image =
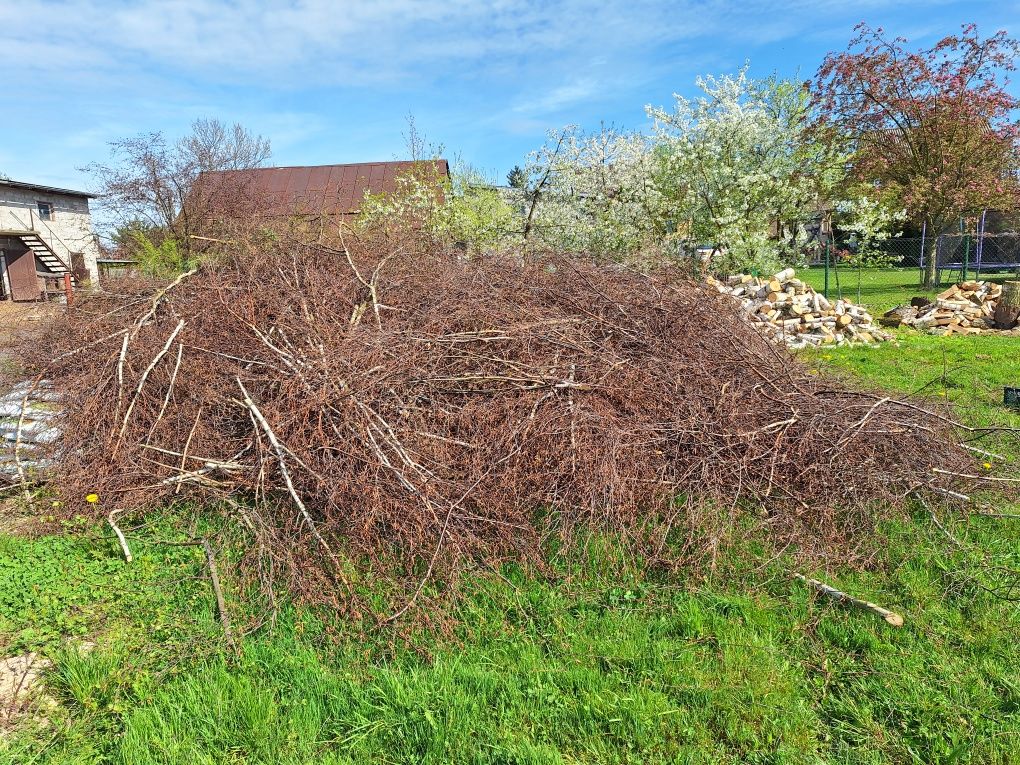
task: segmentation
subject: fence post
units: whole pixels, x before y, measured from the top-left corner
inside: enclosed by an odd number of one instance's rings
[[[832,261],[832,265],[836,288],[836,298],[842,300],[842,291],[840,281],[838,263],[838,257],[834,257]]]
[[[970,240],[969,234],[964,234],[964,254],[962,264],[962,276],[961,281],[968,281],[969,254]]]
[[[934,285],[941,288],[942,282],[942,271],[939,267],[940,249],[944,247],[946,234],[937,234],[934,238],[934,244],[932,256],[933,258],[933,264],[935,271],[935,276]]]
[[[982,213],[979,226],[978,235],[978,241],[976,247],[976,267],[979,277],[982,264],[986,225],[987,208]]]
[[[73,304],[74,300],[72,281],[71,273],[64,273],[63,278],[63,285],[66,298],[66,304],[69,306]]]
[[[827,300],[829,296],[829,280],[830,250],[831,244],[827,240],[825,247],[824,274],[824,282],[823,295]]]

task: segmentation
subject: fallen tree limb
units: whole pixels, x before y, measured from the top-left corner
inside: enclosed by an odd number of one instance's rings
[[[226,641],[230,647],[234,647],[230,618],[226,606],[221,586],[214,554],[211,546],[207,539],[203,537],[200,541],[204,551],[210,574],[211,583],[214,591],[218,612]]]
[[[999,454],[970,446],[964,443],[959,444],[963,449],[992,458],[1002,460],[1006,459],[1005,457]]]
[[[155,420],[149,430],[149,434],[146,438],[146,443],[163,417],[170,400],[183,357],[184,344],[178,344],[178,351],[175,364],[168,387],[158,414]]]
[[[116,523],[115,519],[118,514],[124,511],[124,508],[111,510],[108,516],[108,522],[118,538],[119,542],[124,554],[126,562],[132,562],[132,556],[125,536]]]
[[[149,310],[136,321],[129,334],[129,338],[133,339],[147,322],[154,317],[159,306],[170,292],[184,281],[198,272],[197,268],[180,275],[172,282],[165,287],[157,291],[151,302]]]
[[[224,636],[230,648],[236,650],[229,613],[227,609],[214,552],[211,545],[206,537],[201,537],[178,541],[156,539],[151,543],[175,547],[202,547],[210,575],[211,585],[213,589],[218,615],[224,631]]]
[[[123,439],[131,415],[149,375],[169,350],[173,342],[183,329],[186,323],[184,319],[181,319],[167,340],[165,344],[155,356],[140,377],[139,382],[125,413],[118,437],[117,443],[112,452],[116,454]]]
[[[934,492],[965,502],[971,502],[972,500],[970,496],[961,493],[935,486],[930,485],[926,487]]]
[[[983,517],[1000,518],[1015,519],[1020,518],[1020,514],[1010,513],[1001,513],[990,511],[978,510],[971,514],[973,515]]]
[[[881,617],[889,624],[895,627],[902,627],[904,623],[903,617],[889,610],[870,602],[853,597],[818,580],[812,579],[798,573],[792,575],[803,582],[815,591],[832,599],[849,604],[860,609],[869,611]]]
[[[928,512],[932,521],[939,530],[956,546],[961,548],[964,546],[939,520],[933,508],[925,501],[923,497],[919,495],[915,495],[917,499]]]
[[[75,355],[95,346],[119,336],[127,334],[129,330],[125,328],[116,331],[104,337],[92,341],[88,343],[54,357],[53,361],[56,362],[68,357]]]
[[[940,474],[973,480],[1009,483],[1020,483],[1020,478],[1009,478],[979,475],[949,471],[938,468],[933,468],[933,472]]]

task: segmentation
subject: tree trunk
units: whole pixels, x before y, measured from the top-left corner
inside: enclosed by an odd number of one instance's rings
[[[996,326],[1000,329],[1012,329],[1020,319],[1020,281],[1006,281],[1003,285],[1002,292],[998,302],[994,316]]]

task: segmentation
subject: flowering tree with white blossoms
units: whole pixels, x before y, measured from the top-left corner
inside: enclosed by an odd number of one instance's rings
[[[662,213],[663,198],[656,184],[657,161],[651,139],[638,133],[623,133],[604,127],[598,133],[586,134],[572,126],[550,133],[547,142],[530,156],[525,172],[527,180],[519,191],[521,208],[525,217],[524,238],[530,246],[541,246],[599,256],[625,259],[660,241],[667,233]]]
[[[874,255],[874,243],[884,237],[898,218],[887,201],[869,195],[875,189],[860,184],[846,189],[848,155],[834,131],[820,128],[813,118],[811,97],[804,84],[772,77],[759,80],[749,78],[746,67],[735,75],[698,78],[703,95],[692,100],[677,95],[672,110],[646,108],[653,123],[649,133],[617,131],[606,127],[588,134],[573,126],[549,132],[547,141],[529,156],[525,169],[514,171],[515,184],[500,189],[466,167],[457,168],[450,179],[437,177],[435,162],[419,161],[419,171],[398,179],[396,192],[364,200],[362,220],[407,226],[465,246],[472,253],[512,248],[565,250],[602,258],[635,262],[680,257],[682,250],[707,245],[714,249],[711,270],[771,272],[800,260],[807,240],[805,225],[834,210],[840,230],[853,235],[858,255]],[[425,155],[420,145],[411,155],[420,159]]]
[[[832,145],[817,139],[810,129],[810,97],[803,85],[774,77],[762,80],[749,78],[746,67],[735,76],[705,77],[696,81],[705,95],[691,100],[675,94],[674,109],[646,108],[653,121],[661,166],[658,187],[668,201],[669,213],[678,231],[685,232],[691,242],[715,248],[714,268],[729,271],[772,270],[795,260],[805,236],[804,224],[814,217],[844,173],[845,162]]]
[[[897,262],[897,258],[882,252],[876,245],[891,238],[893,229],[907,220],[907,211],[888,195],[884,197],[877,195],[873,189],[858,188],[849,190],[843,199],[836,200],[832,205],[835,225],[841,232],[848,235],[847,243],[852,251],[852,265],[886,266]]]

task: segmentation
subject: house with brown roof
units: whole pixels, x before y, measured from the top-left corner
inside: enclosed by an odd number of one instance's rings
[[[438,181],[449,177],[449,163],[444,159],[423,161],[399,161],[308,166],[273,167],[242,170],[202,172],[195,186],[207,194],[213,206],[228,214],[235,204],[245,203],[256,207],[260,213],[272,216],[291,216],[311,218],[337,218],[357,215],[367,194],[375,195],[395,192],[398,187],[398,177],[418,172],[430,172]]]

